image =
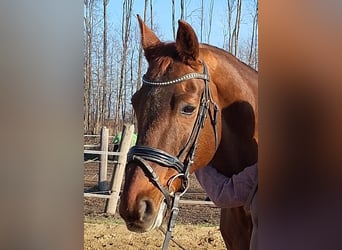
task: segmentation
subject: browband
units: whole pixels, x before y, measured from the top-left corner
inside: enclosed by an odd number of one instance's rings
[[[145,84],[159,86],[164,86],[172,84],[175,84],[186,80],[193,79],[201,79],[209,81],[209,76],[208,74],[204,74],[195,72],[194,73],[190,73],[176,79],[164,82],[160,82],[152,81],[147,80],[145,75],[143,76],[142,81]]]

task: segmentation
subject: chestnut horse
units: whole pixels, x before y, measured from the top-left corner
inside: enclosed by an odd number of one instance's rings
[[[258,111],[257,72],[224,50],[205,44],[200,44],[192,27],[184,21],[180,21],[175,42],[163,44],[155,34],[138,16],[141,33],[142,47],[149,66],[143,78],[143,86],[132,96],[132,103],[138,120],[138,133],[137,144],[129,152],[125,176],[125,182],[120,202],[120,215],[124,219],[129,230],[137,232],[147,232],[160,226],[168,208],[172,208],[171,215],[176,209],[171,200],[178,194],[185,192],[188,186],[188,174],[211,163],[220,172],[227,176],[232,176],[248,166],[257,162],[257,125]],[[221,209],[220,229],[226,245],[228,249],[248,250],[252,227],[250,215],[242,208]]]

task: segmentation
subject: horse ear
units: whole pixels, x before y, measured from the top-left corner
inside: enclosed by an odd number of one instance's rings
[[[176,48],[178,53],[180,57],[183,62],[196,61],[199,55],[199,44],[198,39],[192,27],[187,23],[185,21],[179,20],[178,23],[179,25],[177,33],[176,42]]]
[[[140,28],[141,35],[141,39],[142,47],[145,51],[146,49],[159,44],[160,43],[161,43],[159,39],[152,30],[148,27],[146,25],[139,15],[137,15],[138,20]]]

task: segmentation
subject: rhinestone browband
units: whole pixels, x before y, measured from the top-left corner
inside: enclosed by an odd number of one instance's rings
[[[153,85],[162,86],[179,83],[180,82],[191,79],[200,79],[209,80],[209,76],[206,74],[198,73],[194,72],[196,73],[190,73],[183,76],[179,78],[169,81],[164,82],[160,82],[148,81],[145,77],[145,75],[143,76],[142,81],[145,84]]]

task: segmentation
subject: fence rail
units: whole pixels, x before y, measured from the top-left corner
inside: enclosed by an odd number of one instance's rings
[[[108,128],[104,127],[102,129],[100,147],[101,145],[101,150],[93,150],[85,149],[84,152],[86,154],[95,154],[101,156],[100,165],[98,185],[99,190],[107,194],[85,192],[83,197],[90,197],[103,198],[107,199],[106,204],[105,212],[109,214],[115,214],[116,209],[119,196],[126,163],[127,158],[127,154],[130,147],[134,130],[134,125],[125,125],[123,129],[122,138],[119,147],[119,152],[109,152],[108,149],[109,141],[109,137],[114,137],[109,135]],[[114,163],[112,178],[108,188],[107,174],[108,156],[118,156],[117,160]],[[100,135],[84,135],[90,137],[97,137]]]
[[[84,150],[83,152],[87,154],[103,155],[106,154],[107,156],[112,155],[116,155],[118,156],[123,154],[123,152],[110,152],[106,151],[94,150]]]
[[[86,145],[88,144],[84,145],[85,148],[95,148],[100,147],[100,144],[93,144],[95,145],[91,144]]]
[[[101,135],[84,135],[84,137],[101,137]],[[107,136],[110,138],[114,138],[116,136]]]
[[[217,206],[211,201],[192,200],[186,199],[180,199],[179,202],[180,204],[193,205],[209,205],[215,207]],[[111,194],[107,194],[91,193],[84,193],[84,197],[102,198],[106,198],[107,199],[111,197]]]

